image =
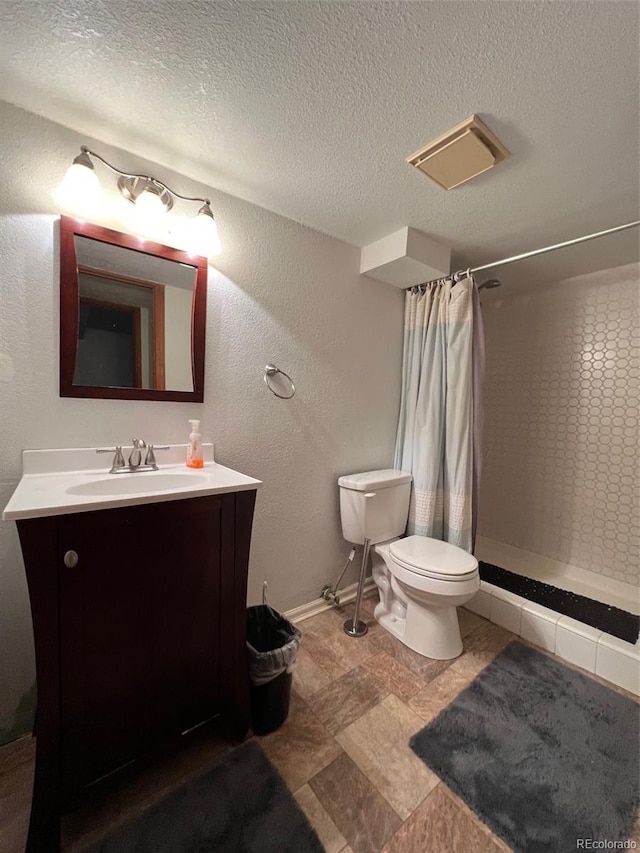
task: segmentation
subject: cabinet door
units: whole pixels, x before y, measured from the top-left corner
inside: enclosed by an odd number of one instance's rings
[[[59,519],[61,679],[61,730],[64,761],[63,774],[68,790],[88,783],[129,762],[168,735],[178,733],[212,716],[216,711],[219,652],[220,498],[216,496],[79,514]],[[64,554],[71,549],[78,554],[78,564],[70,568],[64,564]]]
[[[153,554],[148,545],[154,534],[151,517],[131,507],[60,517],[59,524],[60,645],[62,771],[66,789],[72,789],[96,779],[130,761],[147,746],[151,735],[149,726],[153,705],[149,679],[153,664],[150,599],[151,566]],[[78,559],[76,566],[65,566],[65,553],[75,551]]]
[[[154,715],[157,736],[162,739],[185,731],[212,717],[219,710],[220,678],[220,640],[221,508],[223,500],[233,500],[233,495],[207,497],[156,505],[158,559],[154,563],[152,583],[150,589],[153,624]],[[233,535],[233,517],[227,534]],[[233,565],[228,565],[226,570],[233,573]]]

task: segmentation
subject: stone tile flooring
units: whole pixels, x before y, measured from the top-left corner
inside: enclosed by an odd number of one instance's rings
[[[296,668],[289,719],[280,730],[259,739],[266,754],[276,766],[317,831],[327,853],[493,853],[510,850],[410,751],[407,740],[455,698],[513,637],[510,633],[465,610],[458,611],[465,649],[455,661],[441,662],[422,658],[391,636],[372,619],[376,598],[366,598],[362,609],[370,630],[364,638],[354,640],[343,633],[342,624],[351,613],[353,605],[323,613],[299,624],[303,637]],[[89,801],[64,820],[63,850],[79,853],[90,843],[131,818],[194,775],[205,771],[228,745],[208,733],[184,750],[155,763],[93,802]],[[0,852],[22,853],[26,834],[33,767],[32,739],[26,738],[0,749]]]
[[[357,640],[347,637],[341,628],[353,605],[320,614],[299,624],[303,637],[295,673],[292,705],[295,711],[279,732],[260,739],[264,750],[277,767],[315,827],[328,853],[473,853],[494,853],[509,850],[409,749],[408,738],[439,713],[512,638],[510,633],[465,610],[458,611],[466,650],[458,660],[443,662],[426,659],[404,646],[372,620],[376,598],[364,599],[364,617],[370,627],[367,636]],[[312,769],[309,753],[292,745],[300,736],[299,728],[317,724],[319,720],[341,750],[331,760],[325,751],[314,751],[314,759],[323,765]],[[303,779],[303,764],[309,775]]]

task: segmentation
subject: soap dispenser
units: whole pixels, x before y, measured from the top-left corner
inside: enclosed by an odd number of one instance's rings
[[[192,468],[204,468],[202,444],[202,437],[200,431],[200,420],[189,420],[191,427],[191,431],[189,435],[189,443],[187,449],[186,466]]]

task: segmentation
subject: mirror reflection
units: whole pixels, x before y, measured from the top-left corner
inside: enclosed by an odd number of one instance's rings
[[[79,303],[78,337],[73,385],[192,392],[194,388],[192,361],[192,316],[197,267],[75,234]]]

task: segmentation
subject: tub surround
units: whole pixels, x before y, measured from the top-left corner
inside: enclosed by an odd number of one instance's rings
[[[570,564],[484,537],[478,536],[474,553],[479,560],[496,565],[523,576],[594,600],[609,606],[621,609],[636,615],[640,615],[640,594],[638,585],[628,583]]]
[[[640,695],[640,640],[632,644],[612,636],[598,629],[556,612],[484,581],[480,581],[480,591],[464,606],[471,612],[479,615],[574,664],[636,695]]]
[[[640,359],[636,345],[640,307],[640,265],[635,263],[559,281],[543,283],[520,294],[506,286],[482,297],[486,340],[486,372],[484,390],[483,468],[479,505],[478,536],[626,585],[637,604],[640,584],[640,540],[637,461],[640,408]],[[514,571],[519,569],[479,550],[478,557]],[[549,583],[564,586],[553,578],[539,577]],[[629,610],[629,603],[606,602]],[[598,599],[582,589],[571,590]]]
[[[640,266],[635,263],[545,284],[527,293],[510,295],[507,287],[487,294],[483,301],[486,341],[484,457],[476,554],[478,559],[637,615],[640,611],[640,538],[637,490],[637,425],[640,414],[640,361],[633,345],[637,332]],[[480,590],[468,606],[475,612],[638,695],[640,679],[640,647],[482,581]]]
[[[607,605],[584,596],[578,595],[506,570],[498,566],[480,561],[480,577],[495,586],[501,588],[547,608],[585,623],[632,644],[638,640],[640,623],[640,617],[624,610]]]
[[[638,630],[640,626],[640,617],[626,611],[562,589],[527,577],[481,561],[480,566],[480,577],[491,584],[563,615],[573,618],[629,643],[635,643],[638,638]]]

